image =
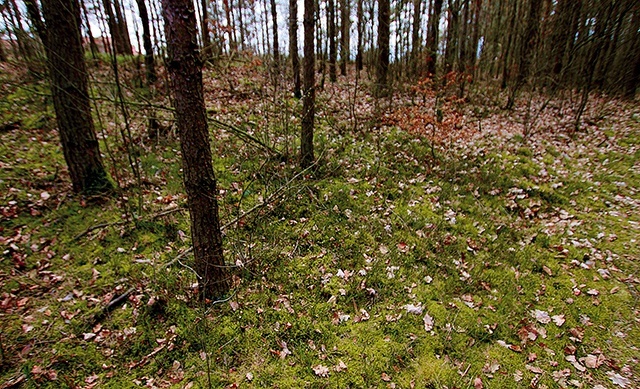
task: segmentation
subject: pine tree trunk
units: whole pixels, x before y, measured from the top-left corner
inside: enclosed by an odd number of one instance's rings
[[[334,0],[328,0],[327,19],[328,28],[329,48],[329,78],[331,82],[336,82],[337,78],[336,66],[337,58],[336,36],[335,13],[335,5]]]
[[[439,38],[439,22],[443,4],[443,0],[435,0],[431,17],[429,23],[426,46],[427,53],[426,66],[427,75],[435,77],[436,73],[437,53],[437,49]]]
[[[298,51],[298,40],[297,33],[298,35],[297,8],[297,0],[289,0],[289,54],[291,58],[293,74],[294,90],[294,95],[297,99],[301,97],[300,65]]]
[[[155,82],[157,78],[155,67],[155,63],[149,23],[148,12],[144,0],[136,0],[138,7],[143,30],[143,43],[145,51],[145,63],[147,84],[151,84]]]
[[[202,49],[201,53],[204,59],[209,59],[212,53],[209,26],[208,0],[201,0],[201,8],[202,14],[201,25],[202,45]],[[144,0],[137,0],[142,1]]]
[[[376,96],[383,96],[387,94],[388,90],[388,75],[389,59],[390,21],[390,0],[378,0],[379,11],[378,14],[378,52],[377,75]]]
[[[183,163],[183,176],[191,222],[191,232],[196,271],[199,276],[198,282],[202,297],[210,299],[222,296],[228,291],[229,281],[224,261],[222,239],[218,212],[216,180],[212,165],[212,157],[204,103],[202,77],[202,63],[198,51],[196,21],[192,0],[162,0],[168,55],[168,67],[174,99]]]
[[[350,21],[350,10],[349,0],[340,0],[341,14],[341,41],[340,68],[342,76],[346,76],[346,70],[347,64],[349,60],[349,38],[351,22]]]
[[[275,0],[270,0],[272,21],[273,41],[273,55],[274,67],[276,71],[276,75],[279,68],[280,59],[279,56],[278,28],[277,19],[277,10]]]
[[[43,0],[42,4],[47,34],[47,44],[45,48],[51,81],[52,95],[63,152],[69,170],[74,192],[97,193],[107,192],[113,188],[108,178],[103,165],[91,115],[88,88],[88,77],[85,64],[80,29],[80,8],[78,0]]]
[[[413,0],[413,16],[412,25],[411,48],[411,75],[416,76],[418,72],[419,57],[420,47],[420,35],[421,13],[422,0]]]
[[[364,31],[363,26],[363,20],[364,16],[363,7],[363,0],[357,0],[357,32],[358,36],[357,41],[356,66],[356,70],[359,71],[363,69],[363,54],[362,50],[363,42],[363,35]]]
[[[315,4],[314,0],[304,0],[304,18],[303,22],[304,28],[304,49],[303,86],[304,90],[303,97],[303,109],[301,135],[300,164],[301,168],[306,168],[312,165],[315,159],[314,154],[313,140],[315,107],[315,60],[314,56],[315,52],[314,47],[314,13]]]

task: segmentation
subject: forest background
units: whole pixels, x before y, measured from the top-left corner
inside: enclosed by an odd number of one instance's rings
[[[640,5],[635,1],[376,0],[234,1],[4,0],[0,5],[0,168],[0,293],[0,387],[424,387],[428,388],[553,387],[633,388],[638,386],[639,308],[638,246],[640,169],[638,87],[640,76]]]

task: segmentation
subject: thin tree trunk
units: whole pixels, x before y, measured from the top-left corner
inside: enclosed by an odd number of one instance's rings
[[[274,67],[277,73],[279,66],[280,59],[279,58],[279,49],[278,34],[277,11],[276,4],[275,0],[270,0],[272,21],[273,41],[273,55]]]
[[[350,28],[351,24],[350,17],[350,7],[349,0],[340,0],[341,14],[341,44],[340,65],[341,75],[346,77],[346,72],[347,64],[349,60]]]
[[[427,75],[433,77],[436,75],[437,49],[439,38],[439,22],[443,4],[443,0],[435,0],[429,24],[426,46],[427,53],[426,66]]]
[[[420,47],[420,35],[421,13],[422,0],[413,0],[413,18],[412,23],[411,46],[411,75],[416,76],[418,72],[419,57]]]
[[[313,141],[315,109],[315,73],[314,26],[315,21],[314,18],[314,0],[304,0],[304,18],[303,22],[304,28],[304,81],[303,108],[301,134],[300,165],[303,169],[312,165],[315,159]]]
[[[147,84],[153,84],[157,78],[155,67],[154,55],[149,24],[149,20],[147,8],[144,0],[136,0],[138,6],[140,18],[142,24],[143,32],[142,38],[145,51],[145,63]]]
[[[126,55],[132,55],[133,51],[130,37],[126,20],[124,16],[124,10],[120,1],[121,0],[113,0],[113,3],[116,15],[117,21],[117,27],[119,30],[122,40],[123,47]]]
[[[222,296],[228,291],[230,284],[225,266],[217,200],[217,186],[212,164],[212,158],[203,93],[202,74],[202,63],[198,51],[196,21],[192,0],[162,0],[168,55],[168,66],[173,94],[183,162],[183,176],[191,222],[191,233],[195,264],[201,296],[207,300]]]
[[[99,49],[91,30],[88,12],[85,2],[85,0],[80,0],[80,4],[82,9],[82,13],[84,17],[85,26],[85,30],[90,42],[90,49],[92,54],[92,58],[96,60]]]
[[[329,78],[331,82],[336,82],[337,78],[336,65],[337,58],[336,37],[335,12],[335,7],[334,0],[328,0],[327,21],[328,28],[329,48]]]
[[[356,70],[359,71],[363,69],[363,47],[362,49],[363,43],[363,20],[364,16],[363,7],[363,0],[357,0],[357,32],[358,36],[357,41],[356,66]]]
[[[289,55],[291,58],[293,74],[294,90],[294,95],[297,99],[301,97],[300,65],[298,51],[298,37],[297,0],[289,0]]]
[[[210,58],[212,53],[211,46],[211,41],[209,27],[209,23],[208,0],[201,0],[201,10],[202,14],[201,23],[202,47],[202,55],[205,60]],[[142,1],[144,0],[137,0]]]
[[[46,22],[47,38],[46,52],[51,80],[51,89],[61,143],[65,159],[68,166],[74,191],[86,193],[100,193],[110,191],[113,187],[104,169],[91,115],[88,88],[88,77],[85,64],[80,29],[80,7],[77,0],[43,0],[43,14]]]
[[[390,24],[390,4],[389,0],[378,0],[378,52],[377,75],[376,96],[383,96],[387,94],[388,90],[388,78],[389,56]]]

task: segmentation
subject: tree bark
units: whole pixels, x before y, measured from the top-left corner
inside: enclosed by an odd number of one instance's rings
[[[420,35],[421,13],[422,0],[413,0],[413,16],[412,25],[411,48],[411,75],[416,76],[418,72],[419,57],[420,47]]]
[[[202,55],[204,59],[210,58],[212,52],[211,47],[211,43],[209,27],[209,19],[208,4],[208,0],[201,0],[201,7],[202,15],[201,24],[202,46]],[[137,0],[142,1],[144,0]]]
[[[349,44],[350,38],[349,40],[351,22],[350,19],[350,7],[349,0],[340,0],[341,14],[341,42],[340,65],[341,75],[346,77],[346,70],[347,64],[349,60],[349,50],[350,52]]]
[[[201,296],[206,299],[210,299],[222,296],[228,291],[229,281],[224,261],[222,239],[218,212],[216,180],[212,165],[212,157],[204,103],[202,77],[202,62],[199,56],[195,14],[192,0],[162,0],[168,55],[168,67],[174,99],[183,163],[183,176],[191,222],[191,232],[195,264]]]
[[[303,111],[301,133],[300,166],[304,169],[312,165],[315,159],[314,154],[313,138],[315,109],[315,69],[314,30],[315,24],[314,16],[315,0],[304,0],[304,18],[303,22],[304,28],[304,68],[303,81],[304,85],[303,104]]]
[[[362,50],[363,40],[363,31],[364,33],[363,24],[364,13],[363,10],[363,0],[357,0],[357,32],[358,36],[357,41],[356,64],[356,70],[359,71],[363,69],[363,54]]]
[[[437,49],[439,38],[439,22],[443,4],[443,0],[435,0],[434,2],[433,9],[429,23],[426,46],[427,54],[426,64],[427,76],[435,77],[436,73],[437,53]]]
[[[275,0],[270,0],[272,21],[273,41],[273,55],[274,67],[277,72],[279,68],[279,64],[280,60],[279,55],[278,29],[277,16],[277,9],[276,5]]]
[[[85,64],[80,29],[80,8],[78,0],[42,0],[47,36],[45,49],[50,74],[52,95],[63,152],[69,171],[74,191],[90,194],[108,192],[113,188],[104,169],[91,115],[88,88],[88,77]]]
[[[329,78],[331,82],[336,82],[337,78],[336,66],[337,58],[336,36],[335,13],[335,7],[334,0],[328,0],[327,4],[328,6],[327,13],[327,17],[329,45]]]
[[[153,84],[157,78],[155,67],[155,62],[150,30],[148,12],[144,0],[136,0],[138,6],[140,18],[142,24],[143,32],[142,36],[143,38],[143,43],[145,51],[145,65],[147,84]]]
[[[298,51],[298,41],[297,36],[298,32],[297,5],[297,0],[289,0],[289,54],[291,58],[293,74],[294,90],[294,96],[299,99],[301,95],[300,65]]]
[[[388,91],[388,78],[389,56],[390,24],[390,0],[378,0],[379,11],[378,14],[378,54],[377,75],[376,96],[384,96]]]

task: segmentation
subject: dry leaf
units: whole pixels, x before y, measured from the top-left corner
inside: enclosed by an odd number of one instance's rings
[[[429,332],[432,331],[432,330],[434,326],[434,319],[427,313],[426,313],[423,319],[425,331]]]
[[[317,365],[312,367],[313,370],[316,375],[322,377],[328,377],[329,373],[329,369],[325,366],[321,365]]]

